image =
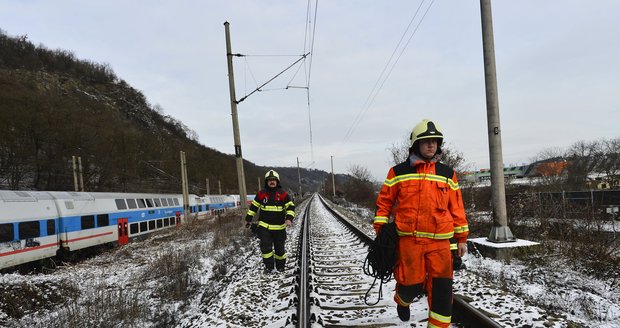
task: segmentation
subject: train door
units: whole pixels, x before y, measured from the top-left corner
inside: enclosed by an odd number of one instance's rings
[[[117,226],[118,232],[118,243],[119,245],[123,245],[128,244],[129,239],[128,236],[128,218],[120,218],[119,217]]]

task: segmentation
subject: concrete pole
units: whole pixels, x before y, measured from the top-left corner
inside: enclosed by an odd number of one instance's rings
[[[76,156],[72,156],[73,178],[74,176],[74,189],[76,192],[79,191],[78,186],[77,167],[76,164]]]
[[[333,166],[333,156],[331,156],[331,163],[332,179],[333,198],[335,198],[336,195],[335,190],[335,178]]]
[[[299,159],[297,156],[297,162],[298,174],[299,192],[299,197],[302,197],[302,190],[301,179],[300,166]]]
[[[78,160],[79,177],[80,185],[80,189],[83,193],[84,191],[83,172],[82,167],[81,156],[77,158]]]
[[[208,195],[210,194],[209,185],[209,180],[210,179],[206,178],[206,194]]]
[[[222,193],[221,185],[221,181],[219,179],[218,182],[218,191],[219,193],[217,194],[221,195]]]
[[[260,191],[261,189],[261,178],[259,177],[257,177],[258,185],[257,184],[258,188],[257,191]]]
[[[497,86],[492,19],[491,5],[489,0],[480,0],[483,43],[484,65],[487,108],[487,116],[490,162],[493,212],[494,225],[487,240],[494,242],[511,242],[516,240],[507,224],[507,216],[505,192],[501,136]]]
[[[180,151],[181,172],[182,186],[183,203],[184,219],[187,220],[189,209],[188,198],[186,193],[188,189],[187,186],[187,180],[185,164],[185,153],[182,151]]]
[[[229,86],[234,135],[234,144],[238,177],[239,191],[241,200],[246,200],[247,196],[244,171],[240,137],[237,109],[237,105],[234,80],[232,56],[233,56],[231,48],[230,34],[229,29],[229,22],[224,22],[225,30],[227,58],[229,80]],[[242,213],[247,212],[248,208],[247,202],[241,201],[241,207]]]

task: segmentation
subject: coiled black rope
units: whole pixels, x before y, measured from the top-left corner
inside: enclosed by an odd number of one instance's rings
[[[393,221],[382,226],[374,241],[370,247],[366,258],[363,265],[363,270],[365,274],[375,278],[371,286],[365,295],[364,300],[367,305],[376,305],[382,297],[382,285],[391,280],[396,256],[396,248],[398,237],[396,230],[396,226]],[[367,299],[370,292],[378,279],[380,279],[380,284],[378,298],[375,303],[370,304]]]

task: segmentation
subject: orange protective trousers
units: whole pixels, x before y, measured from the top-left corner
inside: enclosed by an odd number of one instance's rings
[[[428,296],[429,316],[429,326],[433,325],[437,327],[449,327],[451,319],[452,305],[452,280],[453,276],[452,259],[449,240],[433,240],[418,238],[411,236],[400,236],[398,242],[394,275],[397,282],[396,292],[394,299],[400,306],[408,306],[426,290]]]

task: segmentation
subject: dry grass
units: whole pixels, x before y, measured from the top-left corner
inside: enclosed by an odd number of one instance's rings
[[[620,257],[617,252],[620,234],[609,230],[613,223],[604,213],[586,204],[575,205],[565,204],[539,198],[536,194],[525,194],[514,198],[507,204],[509,217],[508,224],[514,236],[518,238],[540,242],[542,246],[535,251],[523,253],[519,258],[533,267],[544,264],[550,254],[557,258],[562,258],[566,264],[579,271],[587,273],[600,278],[610,278],[618,276],[617,268],[620,264]],[[472,219],[470,223],[470,233],[483,236],[489,232],[492,226],[491,220],[478,220]]]
[[[238,211],[230,211],[225,214],[204,220],[190,220],[176,229],[154,233],[146,240],[115,249],[110,257],[115,259],[122,258],[141,264],[139,270],[129,276],[119,277],[119,285],[110,282],[106,278],[115,269],[110,267],[110,272],[92,282],[91,287],[79,286],[77,281],[65,281],[62,286],[48,282],[36,284],[26,283],[0,286],[0,310],[7,316],[0,320],[0,325],[19,327],[26,325],[36,327],[116,327],[120,326],[137,327],[147,326],[168,327],[178,324],[180,310],[194,301],[196,297],[221,288],[227,279],[236,257],[230,255],[250,239]],[[212,278],[205,282],[201,259],[206,256],[213,258]],[[114,260],[104,261],[97,265],[113,265]],[[42,325],[34,313],[46,318]],[[141,255],[137,250],[153,249],[152,253],[148,250]]]

